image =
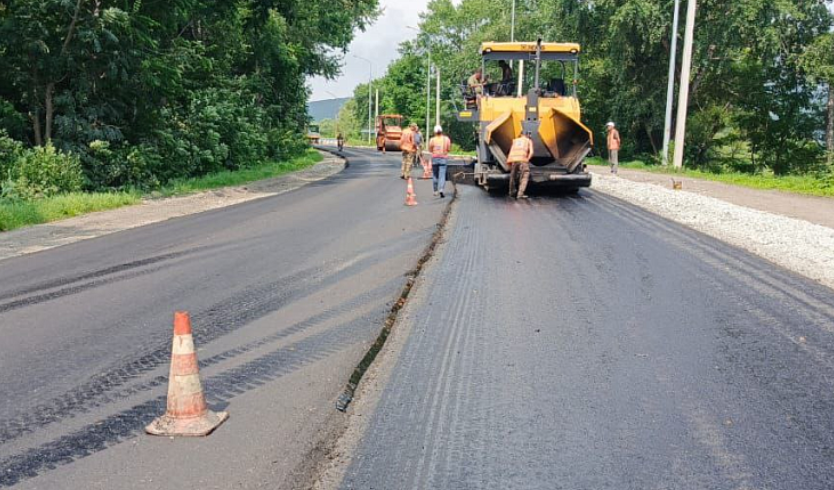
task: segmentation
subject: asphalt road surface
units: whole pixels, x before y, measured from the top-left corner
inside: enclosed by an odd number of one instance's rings
[[[578,197],[536,198],[524,203],[487,195],[474,188],[462,186],[442,252],[426,271],[422,292],[408,308],[407,320],[397,327],[409,332],[341,486],[345,489],[545,489],[549,490],[744,489],[825,490],[834,488],[834,295],[832,291],[739,250],[594,191],[582,191]]]
[[[419,207],[406,208],[397,155],[347,151],[351,165],[340,174],[289,193],[148,226],[0,262],[0,487],[64,489],[287,488],[303,484],[324,442],[331,438],[341,419],[333,406],[354,368],[379,333],[388,312],[430,239],[449,200],[432,199],[428,181],[416,181]],[[174,310],[190,310],[209,405],[230,411],[230,419],[207,439],[172,440],[143,435],[142,427],[163,412]]]

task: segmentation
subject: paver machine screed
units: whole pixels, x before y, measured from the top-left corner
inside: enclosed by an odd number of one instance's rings
[[[377,134],[376,139],[376,146],[378,151],[401,151],[401,143],[402,130],[403,115],[387,114],[389,115],[378,115],[376,123]]]
[[[593,134],[581,121],[581,111],[576,89],[580,46],[574,43],[543,43],[539,42],[483,43],[481,47],[482,73],[496,72],[496,64],[501,67],[501,82],[491,83],[487,78],[480,94],[465,83],[462,88],[467,109],[458,112],[458,120],[472,122],[477,125],[477,160],[475,164],[475,182],[487,189],[506,188],[509,184],[510,166],[507,161],[513,140],[522,129],[530,132],[534,145],[534,156],[530,163],[530,188],[552,187],[572,192],[591,185],[591,177],[585,167],[584,160],[593,147]]]

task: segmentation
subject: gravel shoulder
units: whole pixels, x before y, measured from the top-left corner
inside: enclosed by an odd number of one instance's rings
[[[834,199],[830,198],[803,195],[775,190],[755,189],[712,181],[685,177],[679,178],[675,180],[681,180],[684,191],[718,199],[741,206],[788,217],[803,220],[830,228],[834,228]],[[671,188],[671,176],[641,171],[621,168],[618,173],[619,177],[635,182],[659,185],[666,188]]]
[[[222,188],[179,197],[144,199],[141,204],[100,212],[92,213],[70,219],[29,227],[0,234],[0,260],[37,252],[76,242],[175,218],[233,205],[261,198],[273,196],[294,190],[310,183],[322,180],[339,172],[345,168],[345,160],[322,151],[324,160],[309,168],[275,178],[250,183],[246,185]]]
[[[829,227],[824,224],[834,220],[834,207],[828,200],[785,195],[774,196],[763,190],[759,196],[751,197],[754,191],[731,186],[732,192],[713,186],[702,194],[695,189],[706,189],[705,182],[684,180],[684,191],[674,191],[652,183],[635,181],[632,172],[624,172],[619,178],[603,173],[594,173],[593,189],[621,199],[654,213],[760,256],[776,264],[815,280],[834,290],[834,222]],[[714,198],[706,192],[722,195]]]

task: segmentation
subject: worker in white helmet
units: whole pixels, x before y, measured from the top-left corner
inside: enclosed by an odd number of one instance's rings
[[[429,142],[428,149],[431,154],[432,162],[432,179],[434,195],[445,199],[445,188],[447,169],[448,157],[451,147],[451,142],[449,137],[443,134],[443,128],[439,125],[434,126],[434,135]]]
[[[618,168],[618,153],[621,147],[621,142],[620,135],[613,122],[608,122],[606,126],[607,132],[607,141],[608,157],[611,168],[611,174],[617,174]]]

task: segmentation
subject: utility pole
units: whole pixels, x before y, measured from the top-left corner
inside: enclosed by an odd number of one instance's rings
[[[664,166],[668,166],[669,148],[669,144],[671,136],[671,130],[675,79],[676,65],[677,37],[679,21],[680,0],[674,0],[674,7],[670,59],[667,94],[667,101],[665,117],[662,161]]]
[[[436,72],[436,112],[435,116],[436,120],[436,125],[440,125],[440,96],[441,86],[440,88],[441,80],[441,72],[439,66],[435,66]]]
[[[380,90],[376,89],[375,96],[375,105],[374,122],[376,123],[379,115],[379,91]],[[375,123],[374,128],[374,136],[376,139],[376,125]]]
[[[372,73],[369,77],[369,109],[368,132],[368,143],[371,143],[373,127],[372,114],[372,110],[371,112],[372,106]]]
[[[431,116],[430,112],[431,98],[431,78],[432,70],[431,59],[431,55],[429,52],[429,59],[427,65],[426,95],[426,135],[430,135],[430,124]]]
[[[685,137],[687,112],[689,99],[689,91],[694,34],[694,27],[697,8],[697,0],[688,0],[686,25],[684,41],[680,89],[677,114],[674,155],[674,167],[678,169],[682,168],[683,164],[684,145]]]
[[[514,42],[515,38],[514,34],[515,30],[516,5],[516,0],[512,0],[511,17],[511,42]],[[511,69],[514,69],[514,61],[510,60],[510,65]],[[521,60],[520,63],[524,63]]]

